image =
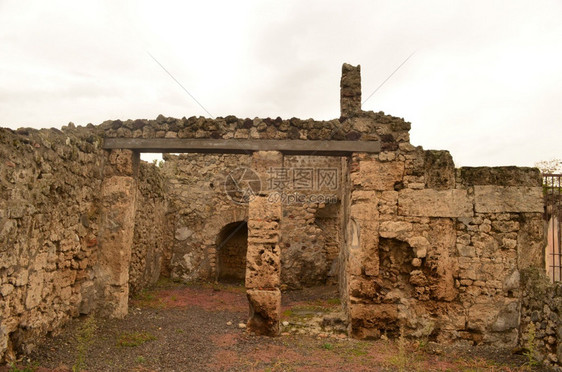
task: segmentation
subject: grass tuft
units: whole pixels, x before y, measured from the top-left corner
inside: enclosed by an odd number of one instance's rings
[[[77,355],[76,360],[72,368],[72,372],[77,372],[82,370],[85,364],[86,355],[93,340],[96,328],[96,322],[94,317],[90,315],[86,319],[81,326],[78,331],[77,340]]]
[[[157,339],[154,335],[148,332],[142,331],[144,332],[124,332],[119,335],[117,342],[117,346],[122,347],[134,347],[139,346],[145,343]]]

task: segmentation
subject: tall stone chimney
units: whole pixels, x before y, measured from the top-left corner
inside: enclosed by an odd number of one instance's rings
[[[354,116],[361,112],[361,84],[360,65],[354,66],[344,63],[342,67],[342,75],[340,85],[340,107],[341,117],[345,118]]]

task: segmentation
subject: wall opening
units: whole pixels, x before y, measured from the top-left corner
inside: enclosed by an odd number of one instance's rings
[[[282,265],[282,299],[281,331],[290,333],[307,332],[316,332],[320,330],[327,335],[347,334],[347,316],[343,310],[339,284],[341,269],[345,270],[341,263],[342,230],[341,223],[341,201],[335,203],[328,203],[320,205],[306,206],[300,205],[290,210],[286,205],[284,211],[290,211],[286,218],[292,223],[289,227],[285,226],[284,245],[284,261]],[[307,212],[305,221],[292,218],[302,211]],[[298,228],[307,233],[299,235]],[[288,250],[292,250],[291,254],[287,254]]]
[[[327,269],[325,281],[325,284],[332,285],[337,285],[339,280],[340,250],[341,244],[339,211],[341,207],[341,203],[338,200],[338,203],[330,204],[326,204],[323,208],[319,208],[316,212],[315,217],[315,225],[321,229],[324,247],[323,247],[325,256]]]
[[[238,221],[227,225],[222,228],[217,237],[216,245],[217,249],[217,280],[222,282],[235,283],[244,283],[246,268],[246,259],[248,235],[247,221]]]
[[[562,174],[543,174],[543,188],[545,200],[545,216],[547,223],[547,242],[545,255],[546,263],[546,271],[552,282],[562,281],[562,248],[561,244],[562,206]]]

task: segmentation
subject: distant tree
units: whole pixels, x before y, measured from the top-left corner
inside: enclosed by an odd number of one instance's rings
[[[561,160],[557,158],[552,158],[554,159],[540,161],[535,163],[535,167],[536,167],[543,173],[551,174],[562,173],[562,162]]]

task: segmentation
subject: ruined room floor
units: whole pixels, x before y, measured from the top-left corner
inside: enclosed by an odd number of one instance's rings
[[[16,370],[57,371],[68,371],[77,366],[86,371],[334,371],[393,371],[397,370],[442,371],[508,371],[531,370],[524,356],[513,354],[509,351],[490,348],[443,347],[420,341],[363,341],[346,338],[341,332],[343,326],[337,322],[339,303],[335,287],[323,287],[312,290],[295,291],[284,293],[282,322],[283,336],[275,338],[259,337],[247,333],[243,327],[248,311],[244,288],[240,286],[203,284],[186,286],[164,281],[152,290],[144,292],[131,301],[130,313],[124,320],[106,320],[86,317],[72,321],[59,335],[46,339],[30,358],[20,362]],[[6,365],[0,371],[10,371]]]

